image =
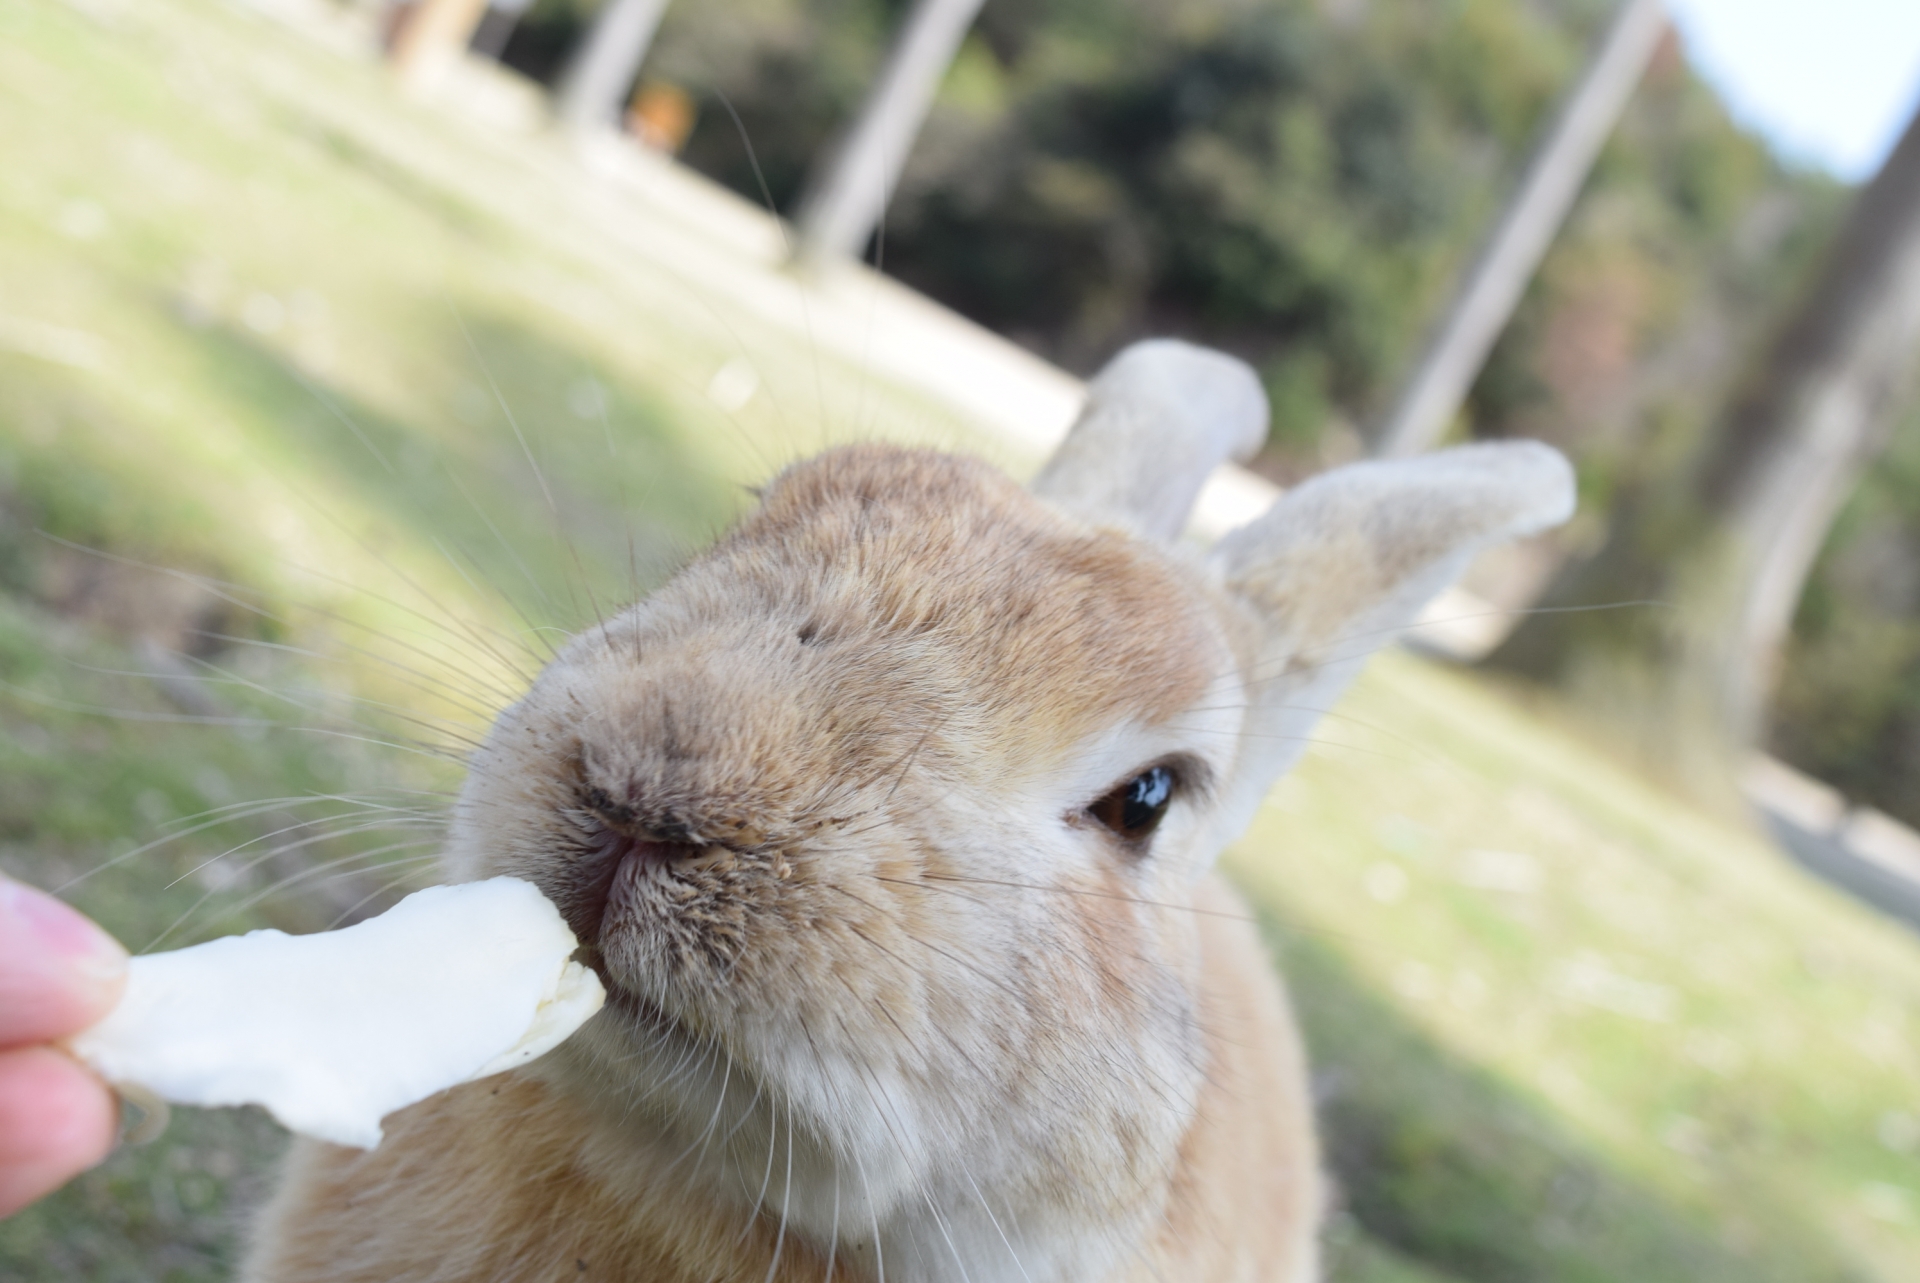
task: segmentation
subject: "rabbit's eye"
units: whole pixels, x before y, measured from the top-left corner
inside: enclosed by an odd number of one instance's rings
[[[1176,781],[1175,773],[1167,766],[1154,766],[1093,803],[1087,810],[1090,815],[1118,836],[1131,841],[1142,841],[1151,834],[1165,814],[1174,792]]]

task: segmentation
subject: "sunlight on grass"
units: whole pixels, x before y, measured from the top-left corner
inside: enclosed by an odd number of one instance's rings
[[[1448,1246],[1449,1218],[1472,1210],[1457,1191],[1388,1188],[1360,1196],[1362,1221],[1397,1235],[1402,1248],[1474,1277],[1797,1279],[1906,1276],[1920,1260],[1915,1178],[1913,1014],[1920,1003],[1920,951],[1908,934],[1808,879],[1752,835],[1706,818],[1475,684],[1400,655],[1385,655],[1322,733],[1323,740],[1228,859],[1230,870],[1269,915],[1306,1011],[1333,1117],[1375,1146],[1424,1145],[1432,1162],[1483,1165],[1481,1198],[1505,1205],[1503,1243]],[[1343,1129],[1335,1123],[1335,1164],[1380,1162],[1380,1152],[1340,1154]],[[1554,1184],[1576,1191],[1565,1216],[1550,1216]]]
[[[594,216],[555,198],[529,208],[554,160],[546,140],[502,141],[483,155],[447,122],[397,102],[376,67],[334,60],[236,10],[190,5],[103,21],[48,3],[9,11],[16,38],[0,46],[0,103],[16,122],[0,187],[0,352],[7,477],[41,527],[74,540],[241,580],[273,598],[345,610],[374,637],[408,631],[407,611],[476,598],[468,579],[492,589],[477,625],[510,633],[574,624],[649,585],[726,523],[752,484],[813,444],[875,430],[949,444],[969,439],[952,418],[699,297],[697,288],[617,242]],[[469,192],[417,175],[409,162],[467,152]],[[489,705],[514,677],[496,669],[478,675]]]

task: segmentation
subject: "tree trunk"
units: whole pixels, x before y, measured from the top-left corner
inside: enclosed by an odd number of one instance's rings
[[[486,0],[419,0],[404,15],[389,41],[388,56],[398,78],[410,93],[430,90],[461,55],[486,9]]]
[[[484,11],[469,42],[469,49],[483,57],[499,61],[530,4],[530,0],[494,0]]]
[[[793,257],[804,266],[859,254],[881,219],[910,147],[918,133],[944,75],[984,0],[916,0],[876,82],[849,131],[816,163],[795,219],[799,234]]]
[[[1861,195],[1798,308],[1761,353],[1692,466],[1651,482],[1617,512],[1609,538],[1594,558],[1565,571],[1543,603],[1561,607],[1656,601],[1599,612],[1541,613],[1525,620],[1489,662],[1564,687],[1636,725],[1646,755],[1690,774],[1722,766],[1729,751],[1751,743],[1760,735],[1783,641],[1810,567],[1838,510],[1886,440],[1908,394],[1920,344],[1920,115],[1916,115],[1886,163]]]
[[[569,63],[556,94],[556,115],[566,127],[585,132],[608,127],[616,122],[669,0],[608,0],[597,13],[589,31]]]
[[[1448,427],[1571,207],[1587,175],[1668,28],[1664,0],[1623,0],[1591,63],[1566,98],[1529,163],[1521,184],[1433,333],[1427,347],[1394,408],[1376,435],[1375,453],[1384,457],[1402,457],[1431,449]]]

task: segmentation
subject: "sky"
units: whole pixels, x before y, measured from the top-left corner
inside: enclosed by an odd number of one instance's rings
[[[1920,99],[1920,0],[1669,0],[1694,66],[1721,93],[1738,121],[1764,136],[1783,157],[1823,168],[1846,180],[1869,178],[1892,147]]]

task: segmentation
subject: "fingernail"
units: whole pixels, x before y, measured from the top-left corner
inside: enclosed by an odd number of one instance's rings
[[[82,914],[49,895],[0,875],[0,934],[12,935],[91,979],[112,980],[125,972],[128,953],[118,942]]]

